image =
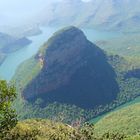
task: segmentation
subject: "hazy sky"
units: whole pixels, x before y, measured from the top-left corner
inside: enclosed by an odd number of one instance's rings
[[[44,7],[45,9],[46,4],[52,2],[57,1],[59,0],[0,0],[0,15],[1,23],[0,21],[1,26],[3,24],[17,24],[21,23],[26,20],[28,20],[32,17],[39,13]]]
[[[0,0],[0,18],[1,20],[0,25],[11,24],[20,24],[25,21],[27,20],[27,21],[29,20],[39,13],[43,8],[45,8],[48,3],[63,1],[61,0]],[[82,0],[85,1],[91,1],[89,0]]]

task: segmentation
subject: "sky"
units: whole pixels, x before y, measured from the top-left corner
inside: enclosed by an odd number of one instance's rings
[[[43,8],[44,8],[44,4],[45,0],[37,0],[39,1],[35,0],[0,0],[0,18],[3,18],[3,22],[9,21],[10,23],[10,21],[14,23],[17,23],[21,21],[21,22],[26,19],[27,20],[31,17],[36,14]]]
[[[14,25],[18,24],[22,24],[24,21],[28,21],[36,15],[43,9],[45,8],[48,3],[52,3],[53,1],[53,3],[61,1],[64,1],[62,0],[0,0],[0,18],[1,20],[0,25],[12,24]],[[89,0],[81,0],[85,2],[91,1]]]

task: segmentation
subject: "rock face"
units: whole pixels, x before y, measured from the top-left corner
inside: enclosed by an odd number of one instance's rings
[[[27,85],[23,91],[24,98],[30,101],[34,101],[38,98],[42,98],[44,101],[44,103],[61,102],[59,103],[73,104],[83,108],[92,108],[98,105],[105,104],[110,102],[115,99],[119,90],[117,84],[115,80],[115,74],[112,68],[108,63],[106,59],[106,56],[102,50],[95,45],[88,41],[82,31],[75,27],[68,27],[54,34],[44,45],[38,53],[34,58],[38,60],[42,64],[42,68],[38,75],[29,83]]]

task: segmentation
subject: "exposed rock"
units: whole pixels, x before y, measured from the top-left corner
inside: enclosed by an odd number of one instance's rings
[[[88,41],[82,31],[75,27],[70,27],[62,30],[54,34],[54,36],[48,40],[48,41],[41,49],[34,59],[39,59],[37,61],[44,60],[42,69],[38,75],[24,88],[23,94],[24,98],[30,101],[34,101],[38,98],[43,98],[44,103],[55,102],[65,103],[70,104],[74,104],[81,107],[86,108],[92,108],[98,105],[105,104],[110,102],[115,99],[119,90],[117,84],[115,80],[115,74],[112,68],[108,63],[106,59],[106,56],[102,50],[95,45]]]

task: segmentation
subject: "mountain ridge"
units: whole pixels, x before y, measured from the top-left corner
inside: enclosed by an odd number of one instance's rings
[[[40,72],[28,83],[26,87],[24,87],[23,94],[24,98],[30,101],[34,101],[38,98],[42,98],[46,102],[54,102],[56,101],[61,103],[74,104],[86,108],[92,108],[97,105],[104,104],[113,100],[117,96],[117,92],[119,92],[115,78],[115,73],[111,67],[106,60],[106,56],[102,50],[95,45],[88,41],[82,31],[75,27],[71,26],[71,27],[63,29],[56,33],[44,45],[39,52],[33,59],[39,63],[41,68]],[[81,100],[76,100],[79,98]],[[101,97],[104,96],[104,98]]]
[[[70,25],[74,25],[82,27],[97,28],[105,30],[117,30],[127,32],[131,32],[135,31],[140,30],[140,25],[139,27],[140,19],[139,21],[140,13],[138,5],[140,4],[140,1],[138,0],[134,2],[130,0],[117,1],[113,0],[106,0],[108,1],[100,0],[92,0],[88,2],[78,1],[61,1],[56,3],[58,4],[51,4],[49,5],[48,14],[45,13],[46,9],[43,10],[41,15],[43,15],[41,19],[42,23],[41,24],[53,26],[63,25],[64,26]],[[136,8],[134,10],[133,6],[134,7]],[[86,13],[85,11],[84,9],[86,9]]]

